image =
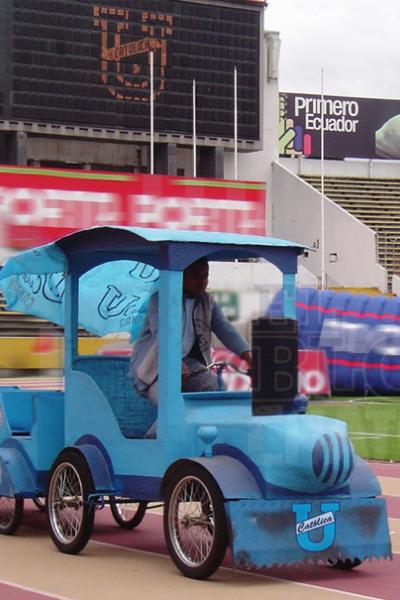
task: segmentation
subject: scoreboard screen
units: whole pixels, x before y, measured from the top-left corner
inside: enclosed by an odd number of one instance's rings
[[[130,130],[141,132],[149,130],[150,95],[150,56],[153,52],[154,70],[154,111],[156,132],[187,135],[192,133],[193,108],[193,80],[196,80],[196,115],[198,136],[232,139],[234,134],[234,68],[237,67],[238,95],[238,138],[251,141],[260,139],[260,61],[263,24],[263,1],[249,0],[214,3],[192,2],[184,0],[0,0],[0,50],[5,60],[0,68],[0,119]]]

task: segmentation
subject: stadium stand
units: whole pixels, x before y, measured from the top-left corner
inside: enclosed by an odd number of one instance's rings
[[[387,270],[389,275],[400,274],[400,179],[388,178],[344,177],[338,176],[325,176],[324,181],[324,192],[327,197],[339,205],[377,233],[377,251],[379,263]],[[302,175],[303,179],[319,191],[321,190],[321,177],[317,175]]]
[[[63,329],[47,321],[38,318],[12,311],[5,311],[5,302],[4,298],[0,293],[0,337],[17,336],[29,337],[39,335],[62,335]]]
[[[63,328],[43,319],[12,311],[5,311],[5,299],[0,293],[0,378],[25,375],[32,373],[60,374],[62,367],[63,343]],[[79,327],[79,352],[84,355],[101,353],[102,346],[107,347],[117,340],[111,338],[106,341],[102,338],[93,335]],[[59,379],[55,384],[59,387]]]
[[[378,288],[374,287],[342,287],[330,287],[329,290],[336,292],[347,292],[353,294],[363,294],[371,296],[379,296],[383,295],[387,296],[391,296],[391,294],[382,294]]]
[[[0,337],[19,336],[23,337],[48,336],[63,336],[63,328],[46,320],[17,312],[5,310],[5,300],[0,292]],[[80,337],[93,336],[80,327],[79,332]]]

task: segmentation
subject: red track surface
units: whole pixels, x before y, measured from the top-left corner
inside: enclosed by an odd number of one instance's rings
[[[5,584],[0,582],[0,600],[58,600],[56,597],[32,591],[25,589],[18,588],[11,585]]]
[[[366,562],[356,569],[350,572],[344,572],[324,566],[312,566],[264,569],[261,573],[269,577],[288,580],[358,595],[385,600],[398,600],[400,584],[400,554],[395,554],[392,562],[386,560]],[[105,509],[96,513],[96,524],[92,539],[99,542],[116,545],[121,547],[162,554],[167,554],[162,529],[162,517],[158,514],[148,512],[143,522],[138,529],[131,531],[122,530],[115,525],[109,510]],[[28,506],[26,512],[24,522],[25,526],[43,529],[45,525],[45,516],[32,507]],[[390,498],[388,503],[389,517],[398,517],[400,498]],[[394,465],[386,465],[375,463],[373,466],[374,470],[385,470],[385,475],[394,468],[400,474],[400,464]],[[28,592],[21,594],[21,589],[19,595],[15,596],[15,600],[43,600],[41,596],[37,594],[32,595]],[[2,588],[0,585],[0,600],[14,600],[14,596],[8,595],[2,597]],[[225,566],[230,567],[230,556],[225,559]]]
[[[295,581],[371,597],[386,600],[399,600],[400,555],[395,555],[393,562],[384,560],[367,562],[358,568],[350,572],[344,572],[324,566],[313,566],[265,569],[261,572],[268,576]],[[107,513],[100,513],[96,515],[97,523],[94,540],[138,549],[166,554],[166,550],[163,537],[160,516],[148,514],[142,527],[132,533],[114,530],[116,529],[109,526],[109,519]],[[230,566],[229,557],[225,562],[225,566]]]
[[[400,478],[400,463],[392,463],[373,461],[369,461],[369,465],[374,473],[379,477],[380,476],[389,477]]]
[[[395,554],[393,561],[377,561],[365,562],[358,568],[350,572],[337,571],[328,567],[317,566],[264,569],[261,574],[275,578],[298,582],[322,588],[383,600],[398,600],[400,596],[400,554]],[[116,526],[108,509],[96,513],[96,524],[93,536],[93,540],[126,548],[155,553],[167,554],[162,529],[162,519],[160,515],[148,513],[140,527],[133,531],[125,531]],[[15,587],[2,582],[0,577],[0,600],[50,600],[63,597],[44,594],[25,588]],[[371,468],[378,477],[387,477],[400,480],[400,463],[390,463],[370,462]],[[28,503],[24,520],[25,527],[45,529],[45,516]],[[400,493],[399,496],[386,497],[389,517],[400,519]],[[36,379],[24,380],[23,387],[43,387],[43,383]],[[47,387],[62,388],[62,380],[54,378]],[[2,380],[1,385],[21,384],[21,381],[10,380],[6,382]],[[230,566],[229,556],[224,565]],[[24,534],[29,536],[29,530],[25,530]],[[304,597],[308,596],[306,589]]]

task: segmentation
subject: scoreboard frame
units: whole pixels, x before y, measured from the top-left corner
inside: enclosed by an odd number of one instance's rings
[[[77,70],[63,88],[62,81],[34,77],[34,73],[57,73],[58,65],[68,64],[68,48],[77,48],[77,43],[70,45],[45,35],[52,28],[33,24],[35,32],[42,28],[42,39],[29,40],[29,25],[13,26],[13,16],[33,2],[29,0],[2,0],[0,11],[6,18],[0,18],[0,48],[6,58],[0,70],[0,129],[25,131],[33,133],[108,139],[131,142],[148,142],[150,136],[148,77],[140,72],[146,70],[148,50],[154,50],[155,60],[155,142],[190,145],[192,114],[191,80],[195,77],[197,84],[197,144],[205,146],[233,147],[233,71],[227,72],[228,67],[238,64],[238,149],[243,150],[259,150],[262,146],[262,123],[264,55],[263,29],[264,0],[236,0],[211,2],[202,0],[142,0],[138,3],[141,7],[140,24],[132,21],[132,3],[127,0],[79,0],[79,5],[91,9],[92,29],[87,35],[90,65],[96,65],[88,72]],[[196,15],[208,12],[221,15],[237,15],[238,23],[217,21],[210,16],[202,17],[209,31],[199,33],[205,37],[202,43],[195,34]],[[89,90],[101,90],[101,98],[97,104],[103,111],[84,110],[85,96],[80,97],[80,89]],[[189,23],[191,28],[174,26],[174,15],[148,10],[150,6],[167,6],[180,10],[181,23]],[[249,42],[254,47],[242,48],[232,42],[246,39],[241,19],[248,24],[248,31],[258,32]],[[19,38],[28,46],[18,50],[21,63],[15,60],[16,50],[10,31],[20,31]],[[208,58],[195,54],[197,48],[211,48],[207,40],[215,41]],[[194,47],[193,54],[183,52],[178,56],[175,51],[180,44],[183,48]],[[37,0],[32,6],[52,6],[53,0]],[[176,31],[187,40],[175,40],[168,46]],[[41,56],[44,62],[54,60],[55,66],[39,65]],[[137,118],[132,118],[129,103],[137,112]],[[78,0],[64,0],[71,8]],[[98,37],[97,56],[92,41]],[[130,56],[139,56],[136,63],[129,62]],[[62,106],[57,108],[57,90],[61,93],[58,98]],[[176,86],[176,91],[170,92],[171,82]],[[184,63],[175,66],[174,58]],[[167,54],[173,47],[173,59]],[[110,36],[116,41],[113,45],[109,43]],[[75,91],[68,95],[68,86]],[[40,12],[33,7],[36,18]],[[135,81],[135,69],[140,73]],[[182,93],[182,81],[187,89]],[[96,118],[101,111],[104,118]],[[112,33],[106,30],[112,25]],[[118,114],[112,107],[118,106]],[[214,57],[213,51],[221,53]]]

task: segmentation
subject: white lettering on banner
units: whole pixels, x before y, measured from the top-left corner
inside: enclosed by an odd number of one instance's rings
[[[129,222],[133,222],[144,226],[158,223],[167,228],[178,228],[184,226],[188,228],[205,227],[207,222],[203,215],[192,215],[190,209],[188,199],[172,198],[160,197],[149,195],[133,195],[129,197],[130,215]],[[136,206],[133,211],[132,206]]]
[[[327,384],[326,379],[324,372],[316,370],[303,371],[299,370],[298,374],[299,382],[299,390],[303,390],[305,394],[314,395],[322,394],[325,389]]]
[[[142,194],[129,196],[129,207],[128,222],[146,226],[158,225],[162,223],[164,227],[195,229],[206,229],[210,231],[234,231],[246,233],[264,233],[265,224],[262,215],[258,215],[259,206],[256,202],[224,199],[165,197]]]
[[[262,202],[225,199],[174,197],[166,197],[157,195],[133,194],[127,197],[127,207],[123,203],[126,197],[117,193],[92,192],[71,190],[66,190],[0,187],[0,207],[4,207],[5,224],[17,227],[33,227],[69,229],[76,229],[106,224],[113,225],[122,224],[172,228],[195,229],[214,231],[225,231],[258,234],[265,234],[264,210]]]
[[[118,195],[108,193],[80,191],[47,189],[17,188],[8,188],[2,187],[0,191],[0,205],[5,208],[6,222],[13,225],[22,226],[35,226],[61,228],[81,228],[104,224],[120,224],[123,216],[118,210]]]
[[[325,363],[312,367],[310,363],[318,361],[318,357],[313,358],[309,350],[299,350],[299,357],[309,356],[308,365],[304,361],[299,360],[298,383],[299,393],[309,395],[319,396],[330,395],[328,371]],[[251,389],[251,380],[248,376],[226,369],[222,374],[225,385],[228,390],[242,391]],[[246,365],[237,358],[236,355],[225,348],[220,347],[213,349],[212,356],[213,361],[224,361],[231,362],[246,370]],[[313,351],[313,355],[322,353]]]
[[[333,131],[351,133],[355,133],[357,129],[358,119],[346,119],[342,117],[338,119],[330,118],[325,118],[324,123],[324,127],[325,131]],[[311,114],[306,114],[305,121],[305,128],[308,130],[321,130],[321,118],[315,116]]]
[[[359,105],[357,101],[353,100],[329,99],[324,99],[323,104],[321,98],[313,98],[301,96],[295,96],[295,116],[298,117],[302,111],[309,114],[321,114],[321,108],[323,108],[323,112],[327,115],[356,117],[359,113]]]
[[[222,210],[249,211],[249,202],[231,200],[221,199],[210,199],[194,198],[193,201],[198,208],[205,208]]]
[[[295,118],[304,113],[305,125],[305,129],[312,131],[317,131],[321,130],[321,115],[323,111],[325,116],[324,123],[324,130],[328,131],[348,133],[356,133],[359,120],[354,118],[359,114],[359,105],[357,101],[353,100],[345,100],[337,98],[328,99],[314,98],[302,96],[295,96]]]

